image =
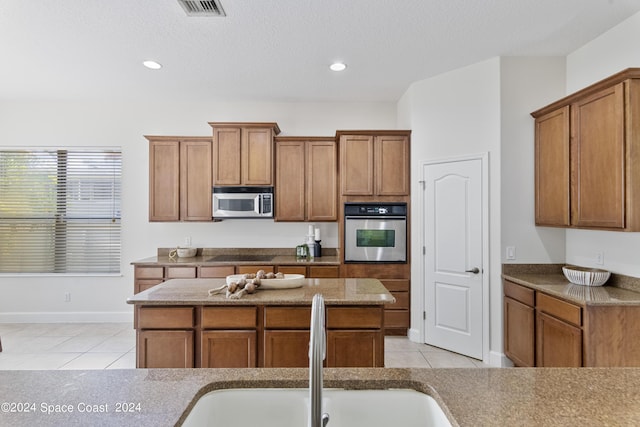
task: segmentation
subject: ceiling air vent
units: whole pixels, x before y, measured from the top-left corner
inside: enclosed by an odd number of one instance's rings
[[[178,0],[178,1],[185,11],[188,16],[226,16],[226,15],[219,0],[197,1],[199,0]]]

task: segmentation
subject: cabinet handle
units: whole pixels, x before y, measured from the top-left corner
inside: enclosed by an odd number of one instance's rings
[[[465,272],[476,274],[478,274],[480,272],[479,268],[475,267],[470,270],[465,270]]]

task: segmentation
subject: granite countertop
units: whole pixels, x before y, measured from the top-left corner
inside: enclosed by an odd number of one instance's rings
[[[232,265],[330,265],[340,266],[340,259],[335,248],[323,249],[323,256],[310,259],[298,259],[295,255],[295,250],[283,248],[199,248],[196,256],[185,258],[169,258],[170,248],[159,248],[156,256],[146,258],[132,262],[131,265],[144,266],[209,266]],[[221,261],[213,260],[218,255],[230,256],[229,260]],[[266,261],[258,258],[264,256],[271,257]],[[243,259],[243,257],[253,257],[257,259]]]
[[[305,305],[310,305],[313,297],[316,293],[321,293],[327,305],[378,305],[396,302],[395,299],[379,280],[375,279],[353,278],[324,278],[322,279],[303,279],[300,287],[289,289],[259,289],[253,294],[246,294],[238,299],[227,299],[225,293],[209,296],[208,291],[226,284],[226,279],[171,279],[126,299],[129,304],[148,305]]]
[[[561,272],[561,265],[520,266],[508,268],[506,264],[503,268],[503,278],[526,287],[537,290],[570,302],[581,305],[640,305],[640,290],[637,286],[640,279],[612,274],[608,282],[603,286],[584,286],[571,284]]]
[[[325,388],[412,388],[432,395],[441,406],[454,425],[465,426],[623,426],[640,425],[640,368],[546,368],[425,369],[353,368],[325,368],[324,372]],[[0,371],[0,394],[3,398],[0,424],[16,426],[115,426],[169,426],[180,425],[197,399],[204,394],[215,389],[280,387],[307,388],[309,371],[305,368],[288,369],[155,369],[79,371],[71,370],[41,371]]]

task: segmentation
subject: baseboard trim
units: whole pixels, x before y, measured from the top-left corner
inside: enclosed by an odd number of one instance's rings
[[[489,355],[489,365],[497,367],[514,367],[513,362],[504,355],[504,353],[493,351],[491,351]]]
[[[0,323],[89,323],[128,322],[133,324],[133,314],[130,310],[126,312],[31,312],[0,313]]]
[[[407,330],[407,337],[408,337],[410,341],[418,343],[424,343],[422,337],[421,331],[419,329],[411,328]]]

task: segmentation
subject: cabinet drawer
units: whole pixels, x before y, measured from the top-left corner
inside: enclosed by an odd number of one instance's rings
[[[277,271],[282,273],[285,274],[300,274],[306,276],[307,274],[307,268],[304,266],[277,266]]]
[[[309,277],[314,278],[339,278],[339,266],[309,266]]]
[[[154,286],[163,282],[163,280],[161,279],[143,279],[139,280],[135,280],[135,293],[138,293],[148,289]]]
[[[233,275],[235,272],[234,266],[204,266],[200,268],[198,277],[203,278],[224,278],[229,275]]]
[[[504,295],[522,303],[529,306],[533,307],[535,299],[535,291],[526,287],[505,280],[503,283],[504,291]]]
[[[181,329],[192,328],[194,324],[194,307],[140,307],[138,313],[138,329]]]
[[[264,326],[268,329],[310,329],[311,307],[265,307],[264,312]]]
[[[272,265],[238,265],[236,268],[237,274],[254,274],[258,272],[256,271],[263,270],[267,273],[270,272],[275,272],[275,267]]]
[[[547,295],[543,293],[538,292],[537,295],[536,308],[541,311],[572,324],[577,326],[581,326],[581,307],[572,304]]]
[[[162,279],[164,276],[164,267],[135,267],[135,279]]]
[[[403,291],[408,292],[410,289],[410,280],[406,279],[380,279],[381,283],[391,292],[396,291]]]
[[[257,307],[204,307],[202,311],[202,328],[209,329],[246,329],[255,328],[257,324]]]
[[[196,278],[196,267],[166,267],[167,272],[166,274],[168,279],[175,278]]]
[[[391,293],[397,301],[394,303],[385,305],[385,310],[409,309],[409,292],[391,292]]]
[[[410,314],[408,310],[385,310],[384,315],[385,328],[408,328],[410,325]]]
[[[370,308],[364,307],[329,307],[327,310],[327,328],[338,329],[371,328],[382,328],[383,312],[381,307]]]

